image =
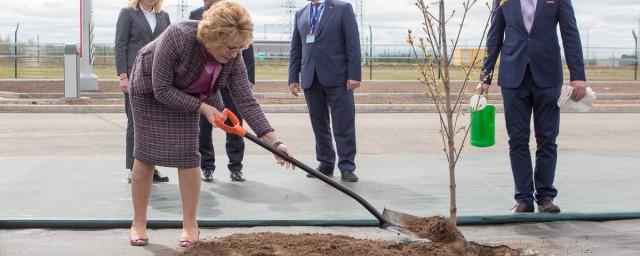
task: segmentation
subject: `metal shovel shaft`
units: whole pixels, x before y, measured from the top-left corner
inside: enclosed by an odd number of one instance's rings
[[[213,120],[217,127],[225,131],[248,139],[297,167],[312,175],[327,184],[338,190],[354,199],[364,207],[378,220],[381,227],[385,228],[394,225],[390,222],[366,200],[354,192],[333,180],[294,158],[279,150],[273,146],[263,141],[256,136],[248,132],[239,124],[239,120],[235,114],[228,109],[224,109],[221,114],[224,118],[217,117]],[[231,125],[224,124],[227,118],[231,124]]]
[[[378,211],[367,201],[359,195],[342,185],[332,179],[317,171],[311,168],[305,164],[294,158],[289,156],[288,155],[258,138],[254,135],[246,132],[245,137],[255,143],[296,166],[297,167],[312,175],[320,180],[354,199],[369,211],[379,222],[380,226],[385,227],[392,225],[388,220],[384,218],[382,214]]]

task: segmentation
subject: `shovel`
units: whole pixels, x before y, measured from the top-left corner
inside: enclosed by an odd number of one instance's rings
[[[214,122],[216,126],[226,132],[242,137],[246,138],[281,158],[315,177],[334,188],[354,199],[371,213],[378,221],[380,227],[385,229],[390,228],[394,228],[407,233],[407,230],[402,227],[409,221],[419,217],[391,210],[385,208],[382,214],[377,210],[367,201],[359,195],[330,178],[283,152],[269,144],[261,140],[256,136],[246,131],[243,127],[239,125],[239,120],[235,114],[228,109],[225,108],[222,113],[224,119],[216,118]],[[224,123],[228,118],[232,125],[230,126]],[[408,233],[413,233],[409,231]]]

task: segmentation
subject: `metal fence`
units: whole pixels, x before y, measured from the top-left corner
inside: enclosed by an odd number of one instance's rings
[[[17,74],[18,78],[24,77],[37,78],[39,73],[47,73],[46,77],[51,77],[51,73],[62,75],[64,44],[34,44],[20,43],[16,46],[11,43],[0,43],[0,78],[12,78]],[[372,45],[362,45],[362,65],[385,66],[395,66],[412,65],[416,63],[414,52],[409,45],[387,44],[376,44]],[[635,63],[634,48],[589,47],[583,49],[587,69],[619,69],[630,73]],[[287,41],[258,41],[254,42],[254,51],[257,65],[282,66],[288,65],[290,45]],[[115,76],[114,44],[97,44],[95,48],[95,55],[93,67],[100,78],[102,74],[109,77]],[[469,47],[459,47],[452,59],[454,65],[468,65],[476,49]],[[425,58],[424,54],[419,54],[419,58]]]

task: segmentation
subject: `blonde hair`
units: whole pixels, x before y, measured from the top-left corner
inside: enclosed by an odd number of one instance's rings
[[[216,44],[222,44],[231,37],[239,36],[244,42],[243,46],[246,47],[250,44],[253,38],[253,31],[254,25],[248,12],[243,7],[236,3],[229,1],[221,1],[214,3],[203,15],[203,19],[198,23],[197,38],[203,44],[211,43]]]
[[[164,0],[158,0],[154,6],[154,12],[158,13],[161,12]],[[138,7],[141,0],[129,0],[129,7],[135,10],[138,10]]]

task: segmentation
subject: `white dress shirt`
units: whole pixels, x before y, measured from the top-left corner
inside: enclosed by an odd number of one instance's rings
[[[156,14],[153,8],[150,12],[146,10],[140,6],[140,8],[149,24],[151,29],[151,32],[154,33],[156,25]]]

